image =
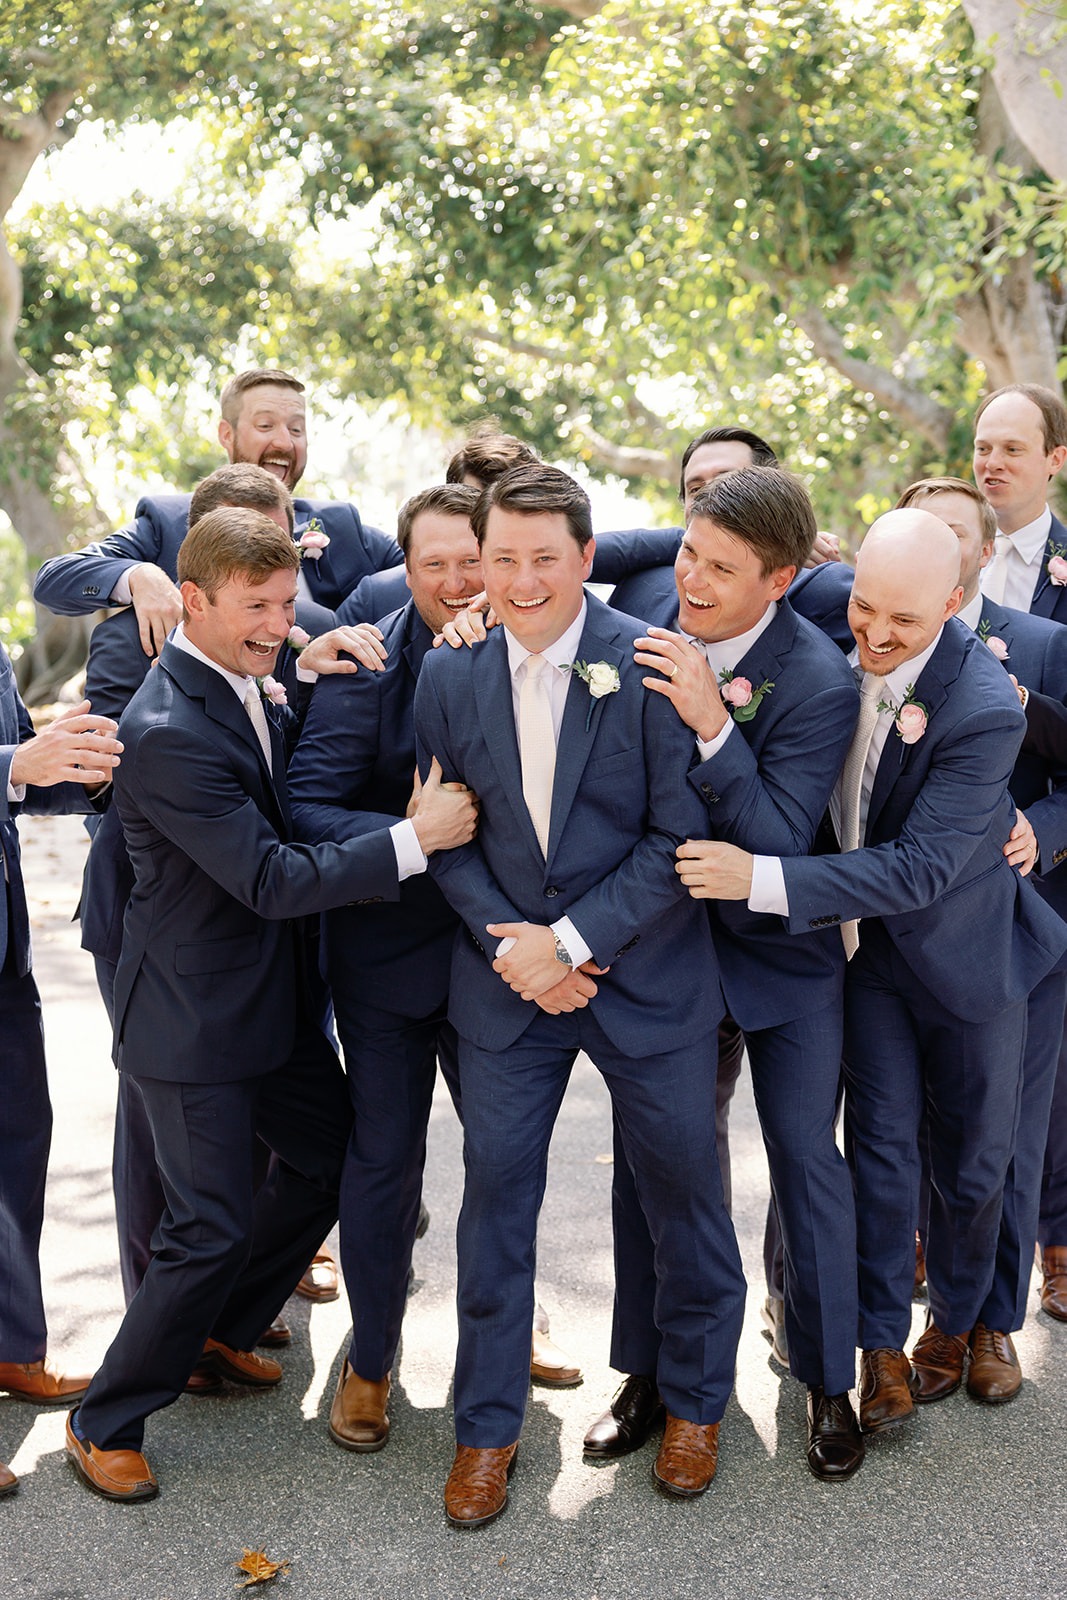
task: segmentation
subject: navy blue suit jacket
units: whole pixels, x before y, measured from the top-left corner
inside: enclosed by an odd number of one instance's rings
[[[690,769],[689,779],[706,802],[710,835],[756,854],[803,855],[810,852],[851,739],[859,707],[854,676],[840,650],[811,624],[796,616],[788,602],[782,602],[773,621],[735,670],[754,684],[774,683],[752,720],[737,723],[720,752]],[[780,917],[752,913],[744,902],[708,902],[727,1008],[743,1029],[777,1026],[832,1004],[840,993],[846,962],[838,929],[829,927],[804,940],[791,939]],[[652,624],[677,628],[677,596],[672,577],[670,592],[645,614]]]
[[[863,850],[782,861],[793,934],[857,918],[879,916],[904,961],[951,1015],[977,1023],[1022,1000],[1060,962],[1067,947],[1067,926],[1005,860],[1002,850],[1014,821],[1015,806],[1007,790],[1026,724],[1015,692],[999,662],[973,632],[950,617],[935,651],[914,686],[914,698],[924,705],[929,720],[924,735],[909,746],[891,729],[874,778]]]
[[[545,926],[568,914],[601,967],[611,966],[590,1006],[615,1047],[628,1056],[666,1052],[706,1036],[724,1012],[707,918],[674,872],[676,846],[706,830],[706,810],[687,778],[693,739],[665,698],[645,692],[632,650],[643,624],[617,615],[591,595],[577,660],[610,663],[620,671],[620,690],[594,701],[576,674],[570,684],[558,742],[547,860],[543,857],[524,800],[504,630],[495,629],[480,651],[435,651],[426,658],[417,691],[415,720],[423,775],[435,754],[446,777],[467,783],[481,798],[479,833],[474,843],[432,856],[430,868],[470,932],[455,941],[449,1015],[460,1033],[484,1049],[506,1049],[542,1012],[508,988],[490,966],[497,946],[486,924],[527,920]]]
[[[411,601],[381,623],[388,656],[383,671],[324,677],[318,684],[288,772],[295,836],[309,843],[356,837],[404,818],[412,791],[416,761],[414,706],[417,681],[433,636]],[[331,981],[358,985],[372,1004],[401,1016],[424,1017],[443,1007],[447,994],[452,945],[459,919],[427,872],[404,880],[396,903],[331,910],[324,919]]]
[[[266,707],[272,740],[272,777],[250,720],[229,684],[208,666],[169,643],[130,703],[120,725],[125,750],[114,792],[136,878],[127,913],[115,991],[115,1063],[137,1075],[187,1082],[233,1081],[273,1071],[287,1061],[294,1041],[300,973],[297,931],[290,920],[364,897],[397,899],[396,853],[385,831],[343,844],[294,845],[284,772],[286,748],[295,720],[288,708]]]
[[[1067,623],[1067,586],[1054,584],[1048,574],[1048,562],[1054,556],[1067,554],[1067,529],[1053,513],[1050,532],[1030,605],[1030,613],[1054,620],[1059,623]]]
[[[366,574],[337,609],[337,624],[344,625],[365,622],[376,623],[405,606],[411,597],[406,578],[406,566],[396,566],[382,571]]]
[[[154,563],[176,581],[178,549],[187,532],[190,494],[145,496],[137,503],[133,523],[80,551],[52,558],[43,564],[34,583],[34,599],[57,614],[85,614],[106,606],[119,578],[134,562]],[[311,599],[333,611],[366,573],[402,563],[403,555],[395,541],[372,527],[364,526],[355,507],[348,502],[326,502],[295,499],[297,539],[312,516],[318,518],[331,541],[318,559],[306,558],[301,565]]]
[[[6,958],[9,944],[13,945],[17,974],[23,977],[31,968],[30,934],[21,865],[16,819],[21,811],[39,814],[87,813],[97,809],[100,802],[89,797],[83,786],[75,783],[63,783],[51,786],[27,786],[24,800],[16,803],[8,799],[9,776],[13,757],[18,746],[34,736],[34,727],[18,691],[12,666],[6,650],[0,644],[0,849],[7,865],[8,893],[0,883],[0,968]],[[8,916],[8,898],[11,902],[11,920]]]

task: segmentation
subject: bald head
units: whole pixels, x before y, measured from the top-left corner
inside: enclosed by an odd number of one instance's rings
[[[859,649],[860,664],[863,670],[883,677],[929,648],[945,620],[957,610],[963,595],[960,585],[960,550],[957,536],[938,516],[921,509],[910,508],[888,512],[871,526],[860,548],[849,611],[849,623]]]

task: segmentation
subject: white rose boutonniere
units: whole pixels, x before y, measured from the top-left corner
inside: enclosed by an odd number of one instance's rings
[[[598,700],[619,690],[621,685],[620,675],[617,667],[607,662],[590,663],[575,661],[566,669],[575,673],[588,687],[591,700],[586,722],[586,732],[589,728],[594,704]]]

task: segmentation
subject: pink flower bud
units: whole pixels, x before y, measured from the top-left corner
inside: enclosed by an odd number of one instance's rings
[[[724,702],[737,708],[743,708],[751,702],[753,693],[751,681],[743,677],[735,677],[721,686],[721,696]]]
[[[1002,639],[996,636],[989,636],[985,642],[998,661],[1004,662],[1008,660],[1008,652],[1006,644]]]
[[[275,705],[287,705],[287,694],[284,686],[271,676],[262,679],[262,689],[264,696]]]
[[[287,642],[292,650],[298,651],[302,650],[311,642],[311,638],[307,631],[298,625],[294,625],[288,635]]]
[[[901,707],[896,719],[897,728],[904,744],[914,744],[925,734],[927,723],[927,713],[919,704],[906,704]]]
[[[1061,556],[1054,556],[1049,560],[1047,568],[1051,582],[1056,586],[1067,586],[1067,559]]]

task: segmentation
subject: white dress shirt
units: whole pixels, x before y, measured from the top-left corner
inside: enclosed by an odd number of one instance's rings
[[[748,906],[751,911],[789,916],[789,906],[781,861],[778,857],[755,856]],[[890,709],[879,714],[868,751],[862,782],[860,806],[860,839],[865,836],[870,799],[879,762],[887,741],[894,728],[896,710]],[[882,698],[888,706],[899,709],[909,688],[916,683],[940,641],[943,627],[927,648],[895,669],[884,678]],[[841,799],[839,774],[830,802],[830,813],[835,830],[840,838]],[[848,659],[854,671],[858,673],[858,650],[853,649]]]
[[[426,871],[427,862],[412,821],[406,819],[393,824],[389,830],[395,854],[399,881]],[[243,715],[245,697],[249,687],[257,681],[251,676],[232,673],[200,650],[185,634],[183,625],[179,623],[170,636],[170,641],[175,647],[192,656],[221,676],[230,686],[241,705]],[[305,673],[305,681],[315,681],[317,674]]]
[[[572,675],[571,667],[576,658],[586,618],[587,606],[584,597],[578,615],[562,636],[539,652],[531,652],[504,627],[511,681],[513,711],[517,742],[519,738],[519,701],[527,660],[531,654],[540,654],[548,665],[542,672],[550,701],[554,733],[557,745]],[[550,925],[568,952],[575,967],[590,959],[592,951],[569,917],[564,916]],[[498,946],[496,956],[507,954],[515,939],[506,938]]]
[[[999,574],[1004,570],[1004,587],[1002,603],[1005,607],[1029,612],[1041,570],[1043,556],[1051,530],[1052,513],[1047,505],[1036,519],[1009,535],[1010,544],[1002,555],[998,555],[981,571],[980,580],[982,590],[996,593],[996,587],[989,589],[995,572],[999,588]]]

